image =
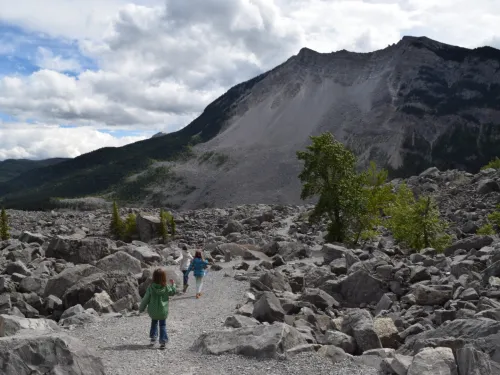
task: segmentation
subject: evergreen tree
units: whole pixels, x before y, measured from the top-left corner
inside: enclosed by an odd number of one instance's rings
[[[356,160],[355,155],[340,142],[334,139],[333,135],[328,132],[318,136],[311,136],[312,144],[304,151],[297,152],[298,159],[304,162],[304,168],[299,177],[303,184],[301,195],[302,200],[318,196],[318,201],[310,217],[311,222],[316,222],[325,217],[329,220],[328,227],[327,241],[345,242],[351,236],[353,227],[360,214],[362,207],[362,176],[358,175],[355,170]]]
[[[9,230],[10,230],[8,221],[8,217],[6,212],[4,208],[2,208],[0,216],[0,240],[8,240],[10,237]]]
[[[176,230],[176,226],[175,221],[173,215],[169,212],[167,212],[162,209],[160,209],[160,236],[162,239],[163,243],[167,243],[170,236],[175,236]]]
[[[125,230],[124,224],[122,219],[119,213],[118,207],[115,200],[114,202],[113,200],[113,207],[112,218],[110,226],[110,231],[113,236],[118,239],[123,239]]]
[[[389,207],[388,212],[391,217],[388,221],[388,226],[391,230],[395,239],[400,242],[411,248],[419,250],[428,247],[432,247],[440,251],[450,244],[452,238],[445,232],[448,227],[447,222],[441,219],[439,211],[435,202],[430,196],[422,196],[415,200],[413,192],[408,188],[406,184],[402,184],[398,189],[394,203]]]
[[[130,214],[129,214],[125,221],[124,226],[124,237],[125,241],[131,241],[136,234],[137,234],[137,230],[136,215],[132,213]]]

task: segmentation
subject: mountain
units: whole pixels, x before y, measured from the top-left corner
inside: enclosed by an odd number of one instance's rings
[[[182,130],[115,149],[102,149],[53,166],[26,173],[0,186],[0,194],[8,206],[47,204],[50,196],[69,197],[111,193],[121,200],[143,204],[168,205],[187,208],[246,203],[299,203],[300,186],[297,176],[300,170],[295,152],[309,144],[309,137],[329,130],[358,155],[361,167],[373,159],[390,170],[392,176],[410,176],[434,165],[441,169],[457,168],[475,172],[500,152],[500,51],[490,47],[468,49],[440,43],[425,37],[404,37],[401,41],[382,50],[368,53],[354,53],[343,50],[331,53],[321,53],[305,48],[276,68],[233,88],[209,105],[201,115]]]
[[[39,160],[17,159],[7,159],[3,161],[0,161],[0,183],[10,180],[20,175],[25,172],[30,171],[37,168],[41,168],[59,163],[68,159],[64,158],[50,158],[52,159]]]
[[[161,137],[167,134],[168,133],[159,132],[155,134],[150,138],[156,138]]]

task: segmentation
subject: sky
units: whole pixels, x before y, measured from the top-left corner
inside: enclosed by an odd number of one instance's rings
[[[199,115],[208,104],[236,84],[251,78],[283,62],[305,46],[322,53],[344,49],[360,52],[377,50],[399,41],[404,35],[425,36],[446,43],[470,48],[487,45],[500,48],[500,1],[494,0],[45,0],[0,0],[0,160],[11,158],[41,159],[53,157],[73,157],[102,147],[119,146],[147,138],[160,131],[169,132],[182,128]]]

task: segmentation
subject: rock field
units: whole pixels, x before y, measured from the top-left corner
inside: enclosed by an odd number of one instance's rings
[[[489,169],[477,175],[456,171],[429,170],[407,181],[417,194],[425,192],[434,194],[443,214],[450,222],[455,242],[441,254],[431,248],[416,252],[398,247],[386,230],[375,240],[354,249],[323,242],[325,224],[311,225],[305,220],[310,206],[278,206],[258,205],[176,212],[177,234],[170,243],[163,245],[156,239],[158,209],[121,209],[122,216],[137,211],[138,238],[130,243],[112,240],[107,233],[111,215],[108,210],[35,212],[9,211],[12,239],[0,243],[0,368],[6,375],[43,374],[149,374],[164,368],[178,374],[262,374],[303,374],[306,370],[319,374],[473,375],[500,374],[500,239],[495,236],[481,236],[473,234],[500,201],[500,173]],[[194,300],[192,286],[187,294],[172,297],[168,322],[170,342],[164,352],[148,346],[148,316],[137,314],[138,305],[149,284],[153,268],[161,264],[180,287],[183,279],[174,260],[178,255],[181,242],[204,251],[210,263],[203,298]]]

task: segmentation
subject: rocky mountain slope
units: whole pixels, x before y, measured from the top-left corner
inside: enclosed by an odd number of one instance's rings
[[[28,172],[6,185],[0,185],[0,194],[9,206],[14,206],[52,196],[71,197],[121,190],[113,186],[130,185],[118,194],[123,200],[149,204],[159,204],[191,208],[249,203],[299,203],[300,186],[297,177],[300,167],[294,153],[309,143],[308,136],[330,131],[358,155],[361,167],[372,159],[389,168],[393,176],[406,176],[417,173],[433,165],[443,169],[459,168],[474,172],[499,153],[500,89],[500,51],[486,46],[472,50],[443,44],[426,38],[404,37],[399,43],[371,53],[357,53],[342,51],[324,54],[305,48],[275,69],[235,87],[208,106],[201,116],[179,132],[147,140],[121,149],[101,150],[31,176]],[[140,170],[141,174],[130,177],[130,172]],[[150,159],[163,161],[149,164]]]
[[[495,236],[478,236],[471,233],[471,225],[479,226],[500,200],[500,171],[486,170],[476,175],[455,170],[443,172],[432,168],[406,182],[417,191],[433,192],[444,216],[451,221],[454,243],[441,254],[430,248],[414,253],[395,244],[388,232],[356,249],[323,242],[324,224],[310,225],[306,220],[307,206],[274,205],[249,205],[223,209],[209,209],[175,212],[179,234],[167,245],[159,244],[156,237],[158,209],[141,211],[137,224],[139,240],[127,243],[110,239],[106,229],[111,216],[107,210],[35,212],[9,210],[13,238],[0,243],[0,365],[9,374],[49,373],[57,370],[76,375],[117,374],[150,374],[162,362],[179,373],[231,374],[235,367],[242,374],[258,374],[271,369],[278,374],[298,374],[307,369],[319,374],[467,375],[500,375],[500,239]],[[148,318],[133,315],[150,282],[153,267],[164,265],[179,287],[183,279],[174,260],[181,242],[192,248],[202,248],[210,263],[204,296],[198,301],[190,293],[171,299],[169,323],[171,346],[162,354],[148,346]],[[122,209],[123,216],[133,209]]]

